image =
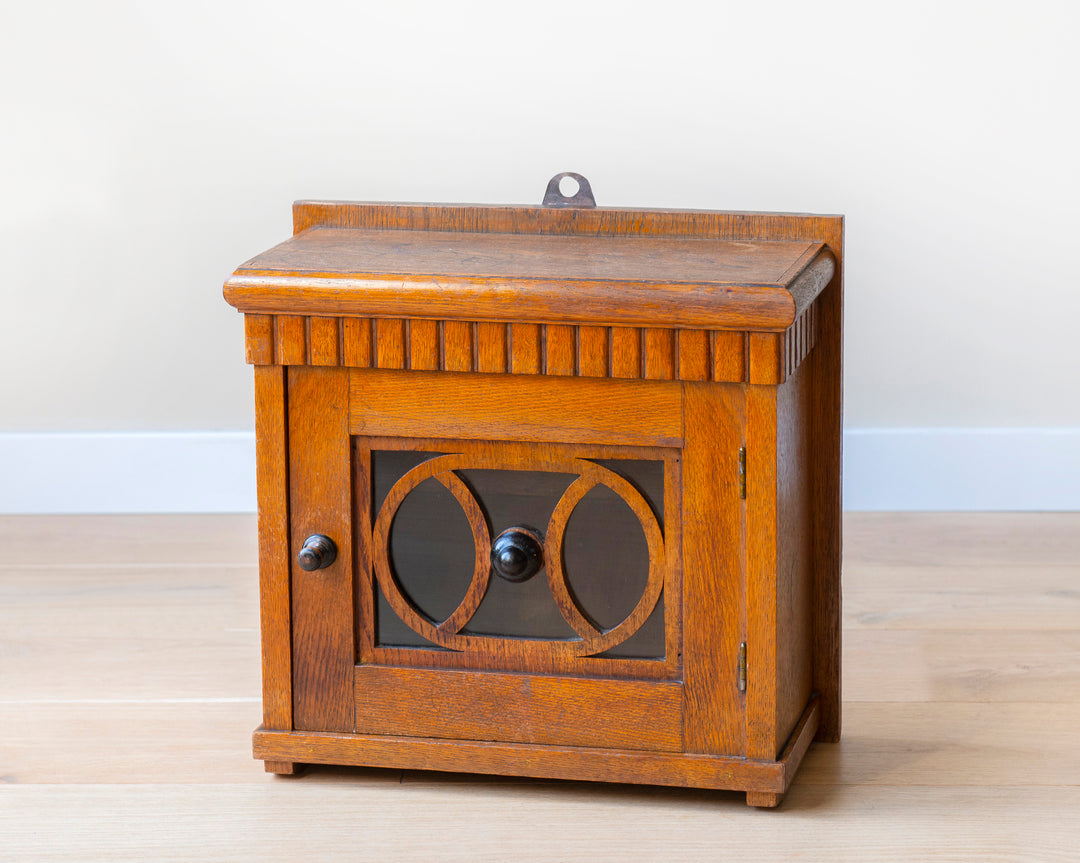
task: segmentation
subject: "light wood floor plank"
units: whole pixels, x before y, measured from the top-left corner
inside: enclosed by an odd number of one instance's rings
[[[131,566],[109,570],[78,566],[44,570],[12,568],[0,571],[0,600],[6,611],[0,618],[0,633],[42,634],[57,630],[82,636],[115,635],[119,631],[132,635],[174,632],[205,635],[228,629],[254,629],[258,624],[258,573],[255,564],[212,566]]]
[[[1080,702],[1080,630],[1035,631],[949,630],[861,630],[846,630],[843,643],[843,689],[845,701],[910,701],[1070,703]]]
[[[0,548],[5,549],[0,567],[49,567],[92,564],[102,568],[131,564],[250,564],[257,560],[256,520],[254,515],[218,514],[188,515],[116,515],[0,516]]]
[[[0,773],[0,782],[24,784],[59,783],[249,783],[271,780],[260,762],[251,758],[251,733],[261,720],[261,707],[257,701],[235,703],[34,703],[0,704]]]
[[[318,784],[292,779],[254,785],[122,786],[0,786],[0,824],[11,859],[22,861],[77,859],[81,861],[300,860],[433,860],[502,863],[509,860],[588,862],[603,860],[692,861],[721,860],[922,861],[1073,861],[1080,841],[1080,788],[833,787],[797,783],[779,811],[751,811],[737,795],[609,786],[397,786],[350,776],[345,782]]]
[[[834,785],[1073,785],[1080,776],[1080,704],[853,704],[847,708],[843,741],[835,745],[812,747],[799,774],[799,782]],[[0,782],[27,784],[58,783],[207,783],[246,783],[271,780],[251,757],[250,733],[260,720],[257,701],[217,703],[39,703],[0,704],[0,765],[4,765]],[[401,781],[422,784],[534,784],[530,779],[406,771]],[[381,771],[399,779],[399,771]]]
[[[946,565],[982,566],[1075,566],[1080,559],[1080,513],[846,513],[844,517],[844,567],[872,564],[941,566]]]
[[[224,566],[128,566],[110,570],[71,565],[53,569],[11,568],[0,571],[0,702],[28,698],[76,699],[256,696],[260,694],[259,623],[257,566],[247,564]]]
[[[1009,703],[850,703],[845,706],[843,739],[837,744],[811,746],[796,781],[814,784],[843,785],[970,786],[1073,785],[1080,783],[1080,703],[1051,704]]]
[[[1080,630],[1080,568],[1076,567],[849,567],[845,573],[843,622],[846,629],[897,629]]]
[[[257,576],[253,516],[119,516],[0,517],[0,835],[0,859],[25,860],[513,860],[871,860],[1074,861],[1080,839],[1080,514],[910,514],[852,514],[845,518],[844,726],[841,744],[813,746],[780,811],[751,811],[739,794],[348,768],[315,768],[300,778],[269,777],[250,756],[250,733],[260,718]]]
[[[956,590],[967,592],[984,592],[989,596],[1028,592],[1057,592],[1071,599],[1080,591],[1080,559],[1070,565],[946,565],[847,563],[844,567],[845,586],[850,590],[863,591],[892,590],[935,593]]]
[[[139,699],[259,697],[261,669],[257,646],[252,646],[252,634],[246,626],[234,631],[222,631],[211,636],[164,634],[149,636],[116,632],[110,636],[54,634],[22,639],[0,637],[3,668],[0,672],[0,700],[8,702],[39,699]]]

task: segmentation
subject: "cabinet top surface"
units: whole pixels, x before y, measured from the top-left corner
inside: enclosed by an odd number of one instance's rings
[[[796,264],[820,247],[820,243],[769,241],[742,242],[707,239],[535,235],[341,228],[314,228],[305,231],[243,264],[236,273],[318,275],[330,277],[398,276],[459,276],[469,278],[503,278],[508,281],[540,279],[558,281],[627,281],[677,284],[689,282],[723,286],[774,286],[785,289],[801,269]]]
[[[496,321],[571,322],[619,325],[784,330],[827,284],[838,267],[829,236],[837,217],[596,210],[551,212],[544,209],[300,203],[294,208],[295,236],[241,265],[225,282],[225,299],[240,310],[251,313],[426,317]]]

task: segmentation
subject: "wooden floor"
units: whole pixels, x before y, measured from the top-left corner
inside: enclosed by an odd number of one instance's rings
[[[360,769],[315,769],[302,778],[270,777],[250,756],[250,732],[260,719],[254,518],[243,516],[0,517],[0,860],[361,860],[564,861],[801,860],[1080,860],[1080,514],[853,514],[845,520],[844,740],[838,745],[814,744],[783,806],[771,811],[749,809],[737,794]]]

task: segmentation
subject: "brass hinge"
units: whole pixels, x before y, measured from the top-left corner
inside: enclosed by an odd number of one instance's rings
[[[746,692],[747,656],[747,646],[745,642],[742,642],[739,647],[738,662],[738,669],[737,686],[739,692]]]
[[[738,479],[739,495],[741,499],[746,499],[746,447],[744,446],[739,448],[738,457]]]

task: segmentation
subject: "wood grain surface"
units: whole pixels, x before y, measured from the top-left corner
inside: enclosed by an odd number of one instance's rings
[[[821,244],[793,241],[734,242],[721,240],[644,237],[604,237],[581,235],[534,235],[448,231],[311,228],[242,264],[240,271],[325,274],[377,274],[397,276],[443,274],[455,276],[591,280],[696,281],[720,284],[788,284],[820,253]]]
[[[679,683],[528,676],[479,672],[358,666],[356,674],[356,728],[358,733],[481,740],[503,740],[512,742],[682,751],[682,687]],[[499,726],[492,726],[490,716],[499,716]]]
[[[718,449],[681,477],[687,510],[699,509],[704,524],[687,519],[684,554],[689,564],[685,647],[691,671],[710,679],[686,689],[685,730],[691,751],[769,761],[790,750],[792,727],[834,742],[840,734],[840,625],[842,326],[842,218],[785,214],[589,210],[565,215],[537,208],[301,203],[294,207],[294,237],[241,266],[225,283],[225,299],[254,318],[247,327],[247,357],[257,365],[302,366],[288,371],[289,502],[295,514],[330,508],[326,519],[336,534],[351,529],[338,515],[354,484],[338,481],[342,402],[348,434],[669,446]],[[348,644],[367,654],[366,636],[354,641],[345,594],[293,569],[293,725],[308,731],[350,730],[341,679]],[[401,595],[384,554],[400,487],[391,507],[378,515],[370,548],[357,547],[358,560],[370,557],[382,595],[408,627],[445,650],[473,650],[481,639],[460,631],[487,584],[479,575],[457,611],[439,625],[422,618]],[[555,602],[590,654],[617,643],[622,627],[643,622],[662,585],[657,562],[668,554],[644,521],[651,563],[646,594],[624,623],[601,635],[582,615],[559,573],[560,549],[552,548],[548,568]],[[683,427],[694,383],[711,380],[716,398],[736,402],[746,423],[722,430],[706,421],[691,435]],[[438,476],[461,504],[473,529],[478,573],[485,569],[490,540],[480,512],[459,478]],[[744,523],[736,505],[715,493],[731,484],[715,471],[736,451],[749,479]],[[563,650],[563,644],[512,644],[505,640],[492,653],[516,661]],[[753,805],[776,805],[783,790],[747,784]],[[294,389],[307,403],[328,402],[326,427],[312,423],[315,412],[293,399]],[[730,698],[731,650],[736,650],[740,696]],[[537,326],[525,334],[515,359],[514,326]],[[819,692],[810,723],[803,713],[811,692]],[[742,337],[741,365],[730,332]],[[267,737],[287,756],[280,733]],[[652,384],[685,381],[679,390]],[[366,475],[362,457],[351,470]],[[711,412],[704,396],[699,419]],[[293,770],[287,760],[269,769]]]
[[[776,389],[776,463],[775,476],[777,561],[776,580],[776,630],[777,653],[776,744],[782,747],[800,716],[813,688],[814,549],[813,542],[813,514],[816,503],[813,492],[813,473],[806,468],[813,463],[811,415],[812,378],[804,370]]]
[[[785,330],[828,283],[836,269],[833,254],[813,238],[794,240],[754,239],[740,240],[638,236],[536,235],[451,231],[310,228],[244,264],[225,282],[224,297],[242,312],[465,318],[469,313],[491,321],[565,322]]]
[[[481,378],[422,373],[369,374],[362,370],[349,370],[352,404],[350,429],[352,434],[370,436],[438,437],[463,439],[571,442],[649,446],[679,446],[682,442],[682,388],[674,382],[657,383],[644,390],[634,383],[573,378],[546,378],[491,375]]]
[[[779,693],[778,647],[781,634],[778,629],[778,556],[780,549],[778,538],[779,517],[777,491],[777,388],[769,386],[749,386],[746,390],[746,544],[747,554],[746,603],[747,663],[746,703],[747,756],[760,759],[775,758],[787,737],[779,725],[778,701]]]
[[[73,516],[0,518],[0,740],[0,825],[5,857],[14,860],[337,860],[440,859],[470,861],[623,859],[693,861],[731,855],[749,861],[1071,860],[1080,842],[1077,727],[1080,722],[1080,514],[928,514],[848,514],[845,526],[845,710],[843,742],[811,745],[797,779],[776,812],[749,809],[742,794],[366,768],[311,768],[302,779],[267,776],[251,757],[249,733],[260,717],[257,529],[252,516]]]
[[[1080,788],[934,788],[795,785],[779,814],[749,810],[735,821],[728,810],[736,803],[732,794],[671,789],[493,783],[396,785],[380,771],[337,769],[299,779],[275,779],[268,785],[53,786],[0,787],[0,826],[6,838],[5,852],[17,861],[49,861],[75,856],[84,861],[147,860],[187,863],[193,859],[287,861],[302,859],[369,861],[436,859],[464,863],[504,863],[509,859],[589,863],[615,853],[620,859],[688,863],[729,857],[745,861],[791,860],[908,863],[913,860],[986,861],[1071,861],[1077,845],[1074,814],[1080,807]],[[786,812],[788,825],[797,818],[797,829],[779,829],[775,821]],[[62,813],[48,820],[53,829],[42,829],[43,812]],[[506,818],[504,812],[528,812],[529,818]],[[424,829],[417,829],[417,813],[423,813]],[[300,794],[293,785],[306,782]]]
[[[683,575],[684,607],[685,742],[687,751],[720,754],[747,753],[746,698],[737,688],[738,647],[746,640],[746,575],[743,556],[715,554],[713,548],[742,548],[746,534],[745,502],[739,498],[737,477],[738,451],[742,442],[740,432],[745,422],[743,394],[736,389],[691,385],[686,386],[685,421],[689,440],[684,450]]]
[[[813,522],[814,580],[812,594],[814,598],[813,625],[814,660],[812,674],[813,688],[821,694],[822,716],[817,739],[834,743],[840,738],[842,693],[841,558],[843,545],[842,490],[843,448],[843,269],[841,265],[819,297],[814,300],[813,319],[814,337],[817,343],[810,360],[812,380],[810,398],[811,416],[812,486],[814,490]],[[842,219],[818,222],[823,239],[839,260],[843,261],[844,227]]]
[[[373,318],[246,314],[246,360],[253,365],[340,365],[348,367],[601,378],[672,380],[778,384],[792,377],[817,343],[817,304],[809,306],[788,330],[782,332],[532,324],[417,318]]]
[[[354,660],[352,561],[352,475],[348,429],[349,401],[348,372],[344,368],[289,368],[287,401],[288,409],[290,548],[291,573],[293,728],[352,730],[354,719],[352,672]],[[302,569],[295,558],[308,536],[325,534],[337,545],[337,558],[330,566],[310,572]]]
[[[257,484],[259,518],[259,556],[264,726],[277,729],[292,729],[292,659],[289,512],[289,470],[287,446],[286,368],[277,366],[256,367],[255,374]]]

